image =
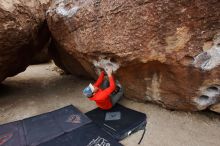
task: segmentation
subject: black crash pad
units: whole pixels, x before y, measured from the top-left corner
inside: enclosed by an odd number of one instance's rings
[[[41,146],[121,146],[123,145],[119,143],[113,138],[105,132],[100,129],[96,124],[91,123],[86,125],[85,125],[75,130],[68,133],[62,135],[52,140],[45,143],[38,145]]]
[[[95,109],[86,113],[87,116],[96,124],[102,129],[109,134],[114,138],[119,141],[125,138],[131,134],[139,130],[145,129],[147,122],[147,118],[146,114],[127,108],[119,104],[116,104],[112,109],[108,110],[102,110],[98,108]]]
[[[0,126],[0,146],[24,146],[25,144],[25,139],[23,130],[21,121],[16,121],[18,122],[8,123],[10,124],[5,124]]]
[[[15,122],[3,125],[0,126],[0,146],[35,146],[55,138],[67,132],[69,132],[78,128],[91,122],[92,121],[88,118],[76,108],[73,106],[69,106],[62,108],[52,112],[47,113]]]

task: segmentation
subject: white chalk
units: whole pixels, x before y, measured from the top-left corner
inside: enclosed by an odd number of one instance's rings
[[[77,6],[75,6],[69,9],[65,8],[65,5],[62,3],[60,3],[57,8],[56,11],[56,13],[64,16],[71,17],[75,14],[76,14],[79,9],[79,7]]]
[[[107,68],[111,68],[113,72],[115,72],[119,69],[120,65],[118,63],[114,63],[110,61],[110,57],[109,59],[103,59],[101,56],[98,61],[94,60],[93,63],[95,67],[102,68],[106,70]]]
[[[194,98],[194,101],[197,107],[202,110],[203,109],[207,108],[207,107],[216,103],[216,101],[217,103],[219,99],[218,98],[220,95],[220,86],[216,85],[214,85],[212,86],[216,88],[217,89],[212,89],[205,87],[203,87],[199,90],[201,90],[201,96],[196,98]]]
[[[216,41],[218,42],[215,42],[213,46],[208,50],[205,52],[203,52],[196,56],[193,63],[194,66],[202,69],[203,70],[210,70],[220,65],[220,46],[217,44],[220,43],[220,41]]]

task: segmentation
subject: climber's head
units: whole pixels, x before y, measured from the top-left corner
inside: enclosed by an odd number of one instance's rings
[[[92,97],[93,93],[97,92],[98,88],[94,86],[90,83],[83,91],[83,93],[86,97],[90,98],[88,97]]]

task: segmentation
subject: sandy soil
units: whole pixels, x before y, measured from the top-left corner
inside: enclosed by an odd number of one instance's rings
[[[71,76],[64,75],[60,76],[58,72],[54,71],[54,64],[45,64],[43,65],[35,65],[30,67],[24,72],[15,77],[9,78],[0,85],[0,124],[22,119],[60,108],[67,105],[72,104],[78,108],[83,112],[86,112],[95,108],[95,104],[81,95],[81,90],[91,81],[81,80]],[[170,111],[149,103],[147,104],[139,103],[125,99],[122,99],[121,104],[136,110],[141,111],[146,113],[148,117],[147,131],[141,145],[144,146],[220,146],[220,115],[209,112],[191,113],[172,111]],[[136,146],[141,136],[142,132],[139,132],[122,141],[125,146]]]

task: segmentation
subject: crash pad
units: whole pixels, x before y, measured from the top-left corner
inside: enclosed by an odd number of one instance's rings
[[[36,116],[19,121],[7,124],[1,125],[0,128],[0,146],[35,146],[45,142],[53,139],[67,132],[69,132],[89,123],[91,123],[91,120],[86,116],[78,110],[78,109],[71,105],[54,111]]]
[[[92,123],[90,123],[70,132],[56,138],[52,140],[45,143],[38,145],[41,146],[121,146],[123,145],[119,143],[113,138],[105,132],[99,128],[96,124]]]
[[[140,130],[145,130],[145,129],[147,122],[147,117],[145,113],[143,113],[130,109],[119,104],[116,104],[112,109],[108,110],[102,110],[99,108],[97,108],[93,110],[86,113],[87,116],[96,124],[102,129],[109,134],[114,138],[119,141],[136,132]]]

